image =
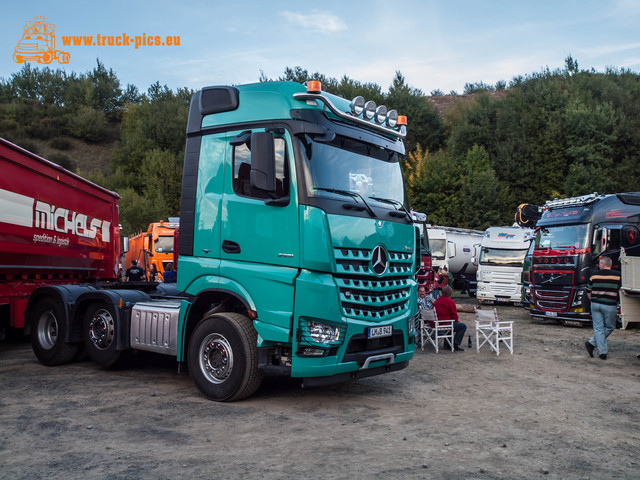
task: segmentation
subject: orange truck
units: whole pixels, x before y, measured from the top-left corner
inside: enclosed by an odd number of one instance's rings
[[[179,225],[179,218],[169,218],[168,222],[163,221],[151,223],[146,232],[140,232],[128,238],[128,246],[125,247],[126,252],[124,270],[131,266],[131,261],[136,260],[139,266],[145,270],[148,279],[149,271],[152,264],[155,266],[159,274],[163,274],[168,263],[173,263],[174,259],[174,234]]]

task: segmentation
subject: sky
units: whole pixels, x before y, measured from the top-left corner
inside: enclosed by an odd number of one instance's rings
[[[435,90],[463,93],[465,84],[482,82],[492,85],[499,81],[509,82],[516,76],[563,68],[568,54],[578,61],[579,68],[603,71],[610,66],[640,72],[640,0],[555,1],[413,0],[394,1],[326,0],[322,2],[241,0],[175,1],[127,1],[81,2],[73,0],[61,2],[36,0],[10,3],[4,7],[0,22],[0,77],[6,79],[23,67],[12,58],[26,22],[41,16],[55,26],[56,48],[69,54],[69,63],[63,66],[55,60],[48,66],[82,74],[93,69],[97,59],[116,73],[123,86],[133,84],[144,93],[155,81],[174,89],[184,87],[195,89],[210,85],[230,85],[257,82],[262,74],[274,80],[283,75],[285,68],[300,66],[308,71],[339,79],[345,76],[362,83],[377,83],[386,93],[397,71],[403,75],[407,84],[428,94]],[[97,42],[97,35],[103,36],[105,45],[63,45],[63,37],[90,37]],[[135,36],[140,37],[139,42],[148,37],[165,45],[135,45]],[[179,37],[179,45],[166,45],[167,37]],[[129,41],[129,45],[108,45],[109,41]]]

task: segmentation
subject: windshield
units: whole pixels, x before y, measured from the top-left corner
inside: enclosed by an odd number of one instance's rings
[[[169,236],[159,236],[154,242],[154,251],[157,253],[173,253],[174,239],[173,235]]]
[[[304,173],[309,196],[328,197],[334,198],[350,192],[355,202],[360,195],[368,203],[390,206],[389,200],[404,205],[404,187],[399,160],[401,155],[380,147],[337,135],[331,142],[326,143],[314,142],[309,135],[299,136],[301,143],[305,168]]]
[[[443,260],[445,257],[446,239],[430,239],[429,242],[431,249],[432,258]]]
[[[520,249],[516,250],[512,249],[503,249],[482,247],[479,260],[480,264],[485,265],[505,266],[514,267],[522,267],[527,250],[528,249]]]
[[[542,227],[536,232],[535,243],[535,249],[550,249],[555,250],[577,248],[588,248],[588,242],[589,224],[580,224],[578,225],[556,226]]]

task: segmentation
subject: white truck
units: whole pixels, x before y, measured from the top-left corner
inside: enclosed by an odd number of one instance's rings
[[[533,237],[533,230],[519,227],[490,227],[485,232],[481,244],[477,268],[477,279],[478,283],[476,295],[480,303],[492,303],[503,302],[512,303],[517,305],[521,304],[522,278],[522,271],[524,259]]]
[[[454,277],[454,288],[459,288],[467,290],[471,296],[475,293],[476,283],[476,271],[475,264],[484,232],[475,230],[452,227],[430,225],[427,229],[429,243],[431,250],[433,268],[437,273],[438,269],[446,266],[448,270]]]

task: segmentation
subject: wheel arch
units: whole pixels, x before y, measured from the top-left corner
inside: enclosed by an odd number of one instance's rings
[[[223,288],[207,288],[191,298],[191,306],[185,320],[183,328],[182,352],[179,356],[179,361],[184,361],[187,357],[187,352],[190,339],[193,332],[202,319],[211,311],[220,308],[219,311],[239,313],[251,318],[248,312],[252,311],[255,312],[254,307],[252,302],[235,291],[230,290]]]
[[[104,303],[113,307],[113,311],[115,315],[114,320],[118,326],[117,331],[116,346],[118,350],[122,350],[130,348],[130,342],[129,338],[130,328],[130,317],[132,305],[138,302],[151,300],[151,296],[144,292],[137,290],[94,290],[82,294],[77,300],[72,313],[72,324],[74,331],[77,331],[82,339],[83,320],[90,306],[95,303]]]
[[[67,343],[78,342],[82,341],[81,330],[76,333],[72,327],[73,311],[78,298],[85,293],[95,291],[95,287],[88,285],[71,285],[52,285],[39,287],[34,290],[30,296],[25,311],[25,334],[30,334],[32,323],[34,319],[32,315],[38,303],[45,299],[50,299],[58,305],[63,313],[64,318],[60,319],[67,326],[64,341]]]

